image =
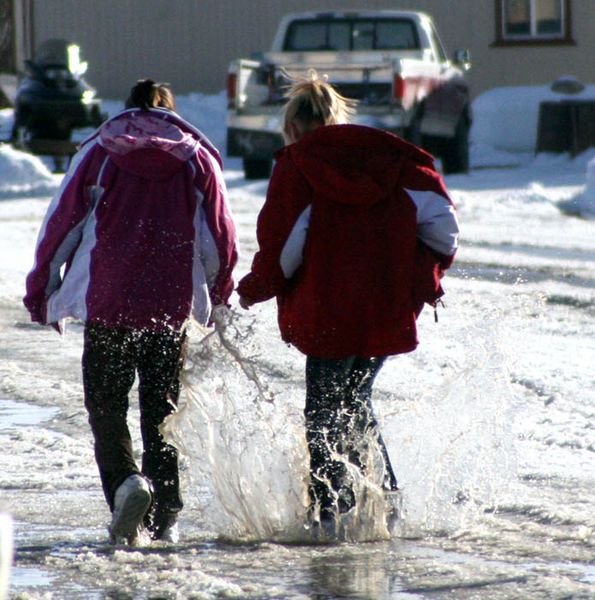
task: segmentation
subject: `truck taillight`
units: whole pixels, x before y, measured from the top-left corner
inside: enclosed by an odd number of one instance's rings
[[[237,73],[229,73],[227,77],[227,92],[228,108],[233,108],[235,107],[237,88]]]
[[[404,99],[406,90],[406,82],[404,78],[399,74],[395,74],[393,81],[393,95],[395,99],[401,101]]]

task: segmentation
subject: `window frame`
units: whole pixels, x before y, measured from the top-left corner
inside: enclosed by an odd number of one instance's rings
[[[496,30],[495,40],[491,46],[540,46],[563,45],[577,45],[572,36],[572,0],[562,0],[562,30],[560,35],[537,35],[531,34],[524,36],[514,36],[506,35],[504,31],[505,21],[505,10],[507,0],[495,0],[495,18]],[[534,7],[533,3],[539,0],[531,0],[531,14],[533,22],[533,11]]]

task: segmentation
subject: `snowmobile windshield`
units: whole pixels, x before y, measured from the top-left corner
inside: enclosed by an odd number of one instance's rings
[[[51,79],[69,74],[75,77],[82,75],[86,71],[87,63],[80,60],[80,47],[77,45],[62,39],[51,39],[41,44],[36,51],[32,61],[38,68],[43,70],[45,75]]]

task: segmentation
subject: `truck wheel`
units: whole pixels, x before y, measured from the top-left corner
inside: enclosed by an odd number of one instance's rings
[[[454,137],[444,141],[443,150],[441,156],[443,168],[445,174],[460,173],[467,173],[469,170],[469,135],[470,125],[466,116],[462,115],[457,124]]]
[[[421,148],[423,147],[423,138],[421,130],[422,110],[419,110],[412,120],[408,128],[407,127],[405,138],[411,143]]]
[[[272,170],[272,159],[261,159],[243,158],[243,166],[245,177],[248,180],[265,179],[269,178]]]

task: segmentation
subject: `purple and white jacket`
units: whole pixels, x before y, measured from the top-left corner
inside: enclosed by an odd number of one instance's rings
[[[108,121],[83,144],[49,207],[38,237],[34,266],[27,278],[24,302],[34,322],[56,323],[67,317],[114,327],[160,330],[173,328],[178,331],[190,316],[203,324],[208,321],[212,306],[227,303],[233,289],[232,271],[237,261],[236,231],[230,210],[218,152],[198,130],[171,111],[160,109],[146,111],[131,109],[122,112]]]

